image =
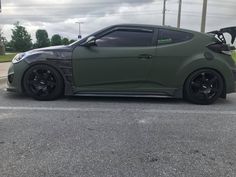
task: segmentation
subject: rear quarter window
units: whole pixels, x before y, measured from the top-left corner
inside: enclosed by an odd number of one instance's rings
[[[172,44],[177,43],[178,43],[190,40],[193,38],[193,34],[185,32],[178,31],[165,29],[159,29],[158,34],[158,45]]]

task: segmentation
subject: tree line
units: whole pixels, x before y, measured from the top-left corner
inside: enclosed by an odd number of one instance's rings
[[[4,45],[5,37],[3,37],[3,34],[1,28],[0,30],[0,55],[6,54],[5,53],[5,46]]]
[[[18,22],[14,24],[14,28],[12,29],[12,33],[11,40],[7,42],[0,29],[0,54],[4,54],[5,50],[11,52],[24,52],[32,49],[52,46],[63,45],[67,45],[71,43],[75,42],[75,40],[71,40],[65,37],[60,36],[59,34],[55,34],[49,39],[48,33],[46,30],[42,29],[38,29],[36,32],[36,42],[34,43],[33,44],[31,36],[28,32],[24,26],[20,25],[20,23]]]

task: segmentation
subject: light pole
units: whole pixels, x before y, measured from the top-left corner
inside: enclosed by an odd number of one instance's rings
[[[201,32],[205,32],[206,21],[207,7],[207,2],[208,4],[207,0],[203,0],[203,4],[202,17],[201,28]]]
[[[77,22],[75,23],[79,25],[79,36],[78,37],[79,39],[82,38],[81,29],[81,25],[85,23],[83,22]]]
[[[178,28],[180,28],[181,24],[181,18],[182,4],[182,0],[179,0],[179,5],[178,14],[177,27]]]
[[[163,5],[163,18],[162,25],[164,26],[165,25],[166,13],[166,1],[168,0],[164,0]]]

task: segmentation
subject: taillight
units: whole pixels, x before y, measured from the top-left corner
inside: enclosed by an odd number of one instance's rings
[[[209,49],[215,52],[224,54],[231,55],[231,47],[229,45],[222,43],[214,43],[216,44],[212,44],[206,47],[210,48]]]

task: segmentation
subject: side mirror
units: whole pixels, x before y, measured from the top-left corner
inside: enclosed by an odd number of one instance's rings
[[[82,46],[89,47],[97,45],[96,44],[96,38],[93,36],[91,36],[87,38],[86,42],[83,43]]]

